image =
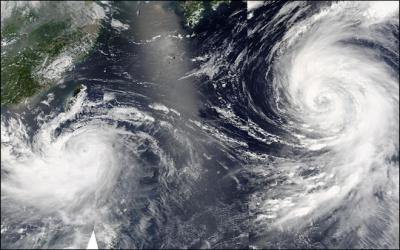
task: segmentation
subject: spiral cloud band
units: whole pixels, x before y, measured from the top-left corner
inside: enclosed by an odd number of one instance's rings
[[[310,16],[297,20],[305,9],[297,9],[301,3],[291,3],[281,9],[264,28],[265,36],[273,34],[275,25],[284,22],[289,26],[280,41],[274,45],[266,58],[266,79],[272,80],[272,93],[265,98],[275,114],[283,120],[285,133],[294,136],[294,144],[281,137],[283,143],[287,143],[306,154],[291,160],[280,159],[276,167],[286,181],[277,185],[255,198],[256,221],[268,228],[266,234],[276,238],[275,230],[283,232],[296,232],[300,235],[307,235],[313,224],[322,224],[327,220],[331,228],[322,229],[341,244],[348,234],[357,238],[354,247],[377,247],[398,245],[399,173],[398,163],[399,137],[399,113],[398,38],[395,33],[387,34],[388,30],[395,28],[398,36],[398,3],[360,2],[338,2],[322,8]],[[312,174],[304,174],[307,168]]]
[[[176,27],[153,35],[153,29],[135,29],[135,25],[155,25],[141,20],[146,12],[175,17],[157,2],[131,4],[117,3],[107,15],[125,29],[106,31],[99,39],[98,51],[74,71],[73,80],[46,92],[37,103],[19,110],[3,109],[1,117],[1,237],[2,245],[9,248],[84,248],[95,231],[99,248],[399,248],[399,2],[333,2],[268,1],[250,4],[248,9],[234,1],[238,7],[227,16],[216,17],[218,24],[196,34],[176,35]],[[68,85],[80,83],[80,93],[71,94]]]

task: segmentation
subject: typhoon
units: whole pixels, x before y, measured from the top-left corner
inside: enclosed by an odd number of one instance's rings
[[[40,76],[27,77],[40,86],[31,97],[17,104],[1,106],[1,248],[86,248],[91,235],[96,235],[95,241],[99,248],[246,248],[256,249],[330,248],[399,248],[399,2],[314,2],[286,1],[244,2],[235,1],[129,2],[102,2],[95,6],[85,5],[96,22],[86,27],[76,39],[83,39],[86,29],[91,29],[90,43],[86,44],[84,57],[71,54],[68,68],[56,69],[58,83],[42,84]],[[47,42],[30,46],[22,37],[40,39],[39,35],[29,33],[48,19],[58,18],[47,14],[17,35],[2,38],[2,75],[15,76],[3,59],[25,46],[38,51],[37,67],[55,59],[39,48],[70,37],[71,30],[56,32],[48,31]],[[7,20],[18,12],[23,4],[14,4],[2,21],[2,34]],[[25,98],[26,92],[22,96],[7,92],[1,97],[8,102]],[[65,57],[76,44],[68,39],[66,49],[59,53]],[[34,4],[35,13],[52,6]],[[2,84],[2,92],[21,88]]]
[[[255,212],[255,226],[265,228],[257,233],[255,245],[270,246],[310,246],[314,247],[395,248],[399,246],[399,167],[398,162],[399,140],[399,79],[398,2],[339,2],[316,8],[298,3],[291,3],[284,6],[262,27],[250,28],[250,32],[263,32],[263,36],[259,42],[261,49],[270,34],[275,32],[285,24],[285,31],[265,56],[263,70],[265,81],[270,84],[264,93],[266,102],[279,128],[285,133],[277,139],[289,148],[290,156],[278,154],[278,160],[267,169],[258,166],[256,172],[269,176],[268,170],[280,180],[273,180],[262,190],[253,195],[252,206]],[[271,114],[261,114],[269,118]],[[257,107],[256,101],[250,103]]]
[[[296,2],[261,3],[261,7],[248,11],[247,19],[239,23],[231,22],[227,24],[228,28],[212,35],[205,44],[209,49],[208,58],[194,74],[207,75],[216,92],[209,101],[209,107],[215,111],[222,124],[226,124],[231,128],[222,130],[230,138],[246,144],[230,143],[245,159],[250,191],[248,198],[250,220],[249,231],[249,247],[257,248],[399,248],[399,242],[399,79],[399,6],[397,2],[332,2],[306,3]]]

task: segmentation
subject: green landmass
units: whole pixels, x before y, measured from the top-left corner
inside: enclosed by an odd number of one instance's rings
[[[19,103],[26,98],[35,95],[40,90],[54,83],[57,79],[45,79],[39,76],[40,69],[44,68],[64,53],[68,52],[88,40],[88,36],[92,35],[82,29],[76,28],[71,28],[71,18],[58,18],[57,15],[53,19],[39,20],[37,11],[35,9],[14,9],[11,16],[2,21],[1,32],[1,94],[0,98],[1,106]],[[79,57],[77,55],[73,55],[74,60]]]
[[[185,25],[190,28],[194,28],[201,22],[203,18],[207,18],[205,14],[211,14],[208,12],[215,12],[218,8],[220,5],[224,3],[228,4],[231,2],[228,0],[214,0],[210,1],[180,1],[179,3],[179,7],[181,10],[183,14]]]
[[[33,71],[47,56],[52,57],[56,56],[69,44],[73,43],[73,35],[78,36],[69,32],[65,32],[68,25],[66,21],[44,23],[32,31],[27,33],[22,33],[23,27],[25,20],[20,18],[23,16],[18,14],[6,20],[4,24],[1,36],[1,40],[11,41],[13,39],[17,39],[9,50],[4,53],[1,58],[1,105],[18,103],[21,99],[34,95],[42,86],[34,76]]]
[[[46,2],[47,5],[55,4],[48,9],[44,10],[32,8],[14,8],[12,14],[8,18],[2,19],[1,28],[1,93],[0,98],[1,106],[20,103],[27,98],[36,94],[41,90],[53,84],[59,80],[57,75],[50,77],[46,77],[48,67],[55,65],[50,64],[58,59],[62,61],[62,56],[66,54],[72,58],[74,63],[91,48],[98,33],[98,26],[92,23],[88,25],[77,27],[72,25],[74,21],[70,17],[70,13],[59,3]],[[231,1],[227,0],[220,1],[216,0],[211,1],[180,1],[175,3],[179,12],[182,13],[184,23],[189,29],[194,29],[200,25],[198,24],[203,22],[203,26],[208,26],[207,21],[225,4],[229,5]],[[40,11],[45,12],[53,9],[56,7],[60,7],[53,13],[46,14],[45,17],[39,16]],[[87,7],[96,2],[89,1],[82,5]],[[90,44],[86,48],[84,44]]]
[[[80,92],[82,88],[82,85],[79,84],[79,85],[75,87],[73,93],[73,97],[76,97]]]

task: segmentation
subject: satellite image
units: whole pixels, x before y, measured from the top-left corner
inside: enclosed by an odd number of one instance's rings
[[[1,1],[1,249],[333,249],[399,249],[399,1],[228,1]]]

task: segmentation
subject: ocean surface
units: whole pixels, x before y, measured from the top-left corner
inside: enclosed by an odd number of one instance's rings
[[[399,244],[399,105],[399,31],[398,10],[362,2],[273,2],[249,11],[244,3],[233,4],[230,8],[224,7],[196,32],[183,28],[181,17],[169,2],[117,2],[110,5],[96,46],[87,58],[66,74],[64,82],[39,95],[26,107],[1,109],[1,176],[2,180],[1,243],[3,248],[85,248],[93,230],[100,248],[397,248]]]

